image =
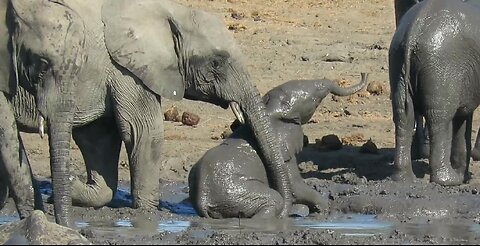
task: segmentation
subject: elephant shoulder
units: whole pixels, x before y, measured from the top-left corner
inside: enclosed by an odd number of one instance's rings
[[[179,69],[179,63],[174,40],[174,32],[175,25],[170,12],[164,5],[163,1],[140,0],[136,1],[122,0],[107,0],[102,7],[102,20],[104,24],[104,34],[106,47],[111,57],[114,61],[140,79],[150,90],[159,95],[174,100],[179,100],[183,98],[185,87],[183,77]]]

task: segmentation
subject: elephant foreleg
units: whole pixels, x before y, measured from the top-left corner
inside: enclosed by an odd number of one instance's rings
[[[135,83],[132,81],[125,82],[114,85],[112,90],[116,120],[129,157],[131,181],[131,190],[134,208],[158,208],[159,202],[159,176],[161,160],[161,149],[163,141],[164,132],[163,125],[163,115],[160,100],[161,99],[146,89],[139,83]]]
[[[477,133],[477,135],[476,139],[475,144],[471,152],[472,159],[475,161],[479,161],[480,159],[480,128]]]
[[[299,172],[296,158],[292,158],[288,163],[290,169],[289,171],[291,175],[292,190],[294,198],[294,204],[303,204],[308,206],[310,210],[320,210],[328,208],[328,200],[324,198],[321,194],[310,187],[305,183]]]
[[[448,120],[448,117],[439,117],[445,113],[432,111],[426,117],[430,135],[430,153],[429,164],[430,162],[432,172],[430,178],[431,181],[442,185],[460,185],[463,181],[463,175],[459,175],[452,167],[450,159],[452,151],[452,147],[453,125],[452,121]]]
[[[2,112],[0,119],[0,153],[1,157],[0,162],[0,174],[6,181],[8,183],[9,191],[15,202],[20,218],[26,218],[34,208],[43,209],[40,207],[35,207],[35,192],[33,186],[36,184],[32,182],[32,175],[28,161],[25,154],[12,109],[4,94],[0,92],[0,112]],[[41,205],[41,198],[37,205]]]
[[[1,181],[0,179],[0,210],[4,207],[6,203],[9,196],[8,195],[8,184],[4,182],[3,178]]]
[[[88,125],[73,129],[73,137],[81,152],[84,159],[87,171],[88,179],[86,184],[77,179],[74,180],[72,188],[72,201],[74,205],[88,207],[101,207],[107,205],[113,198],[117,189],[118,181],[118,167],[119,155],[121,147],[121,139],[114,121],[111,119],[100,119]]]

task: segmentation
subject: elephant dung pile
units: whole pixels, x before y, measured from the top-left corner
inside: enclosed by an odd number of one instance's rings
[[[199,116],[193,113],[188,112],[184,112],[181,116],[176,106],[172,106],[166,110],[164,114],[164,117],[166,121],[178,122],[182,122],[185,125],[191,126],[195,126],[199,124],[200,118]]]

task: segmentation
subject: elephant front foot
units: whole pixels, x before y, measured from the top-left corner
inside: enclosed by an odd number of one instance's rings
[[[473,148],[471,152],[471,156],[474,161],[479,161],[480,159],[480,149],[475,147],[476,148]]]
[[[432,175],[431,173],[430,181],[445,186],[451,186],[460,185],[463,183],[464,179],[464,175],[457,172],[454,169],[450,168],[444,168],[436,170],[432,170]]]
[[[393,181],[404,182],[414,182],[415,178],[415,176],[413,172],[413,170],[397,170],[399,169],[395,170],[395,171],[391,177],[391,178]]]

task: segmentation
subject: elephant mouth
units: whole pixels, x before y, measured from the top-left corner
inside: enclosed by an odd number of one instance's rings
[[[230,102],[230,107],[232,110],[235,116],[240,123],[243,124],[245,123],[245,119],[242,111],[238,103],[234,102]]]

